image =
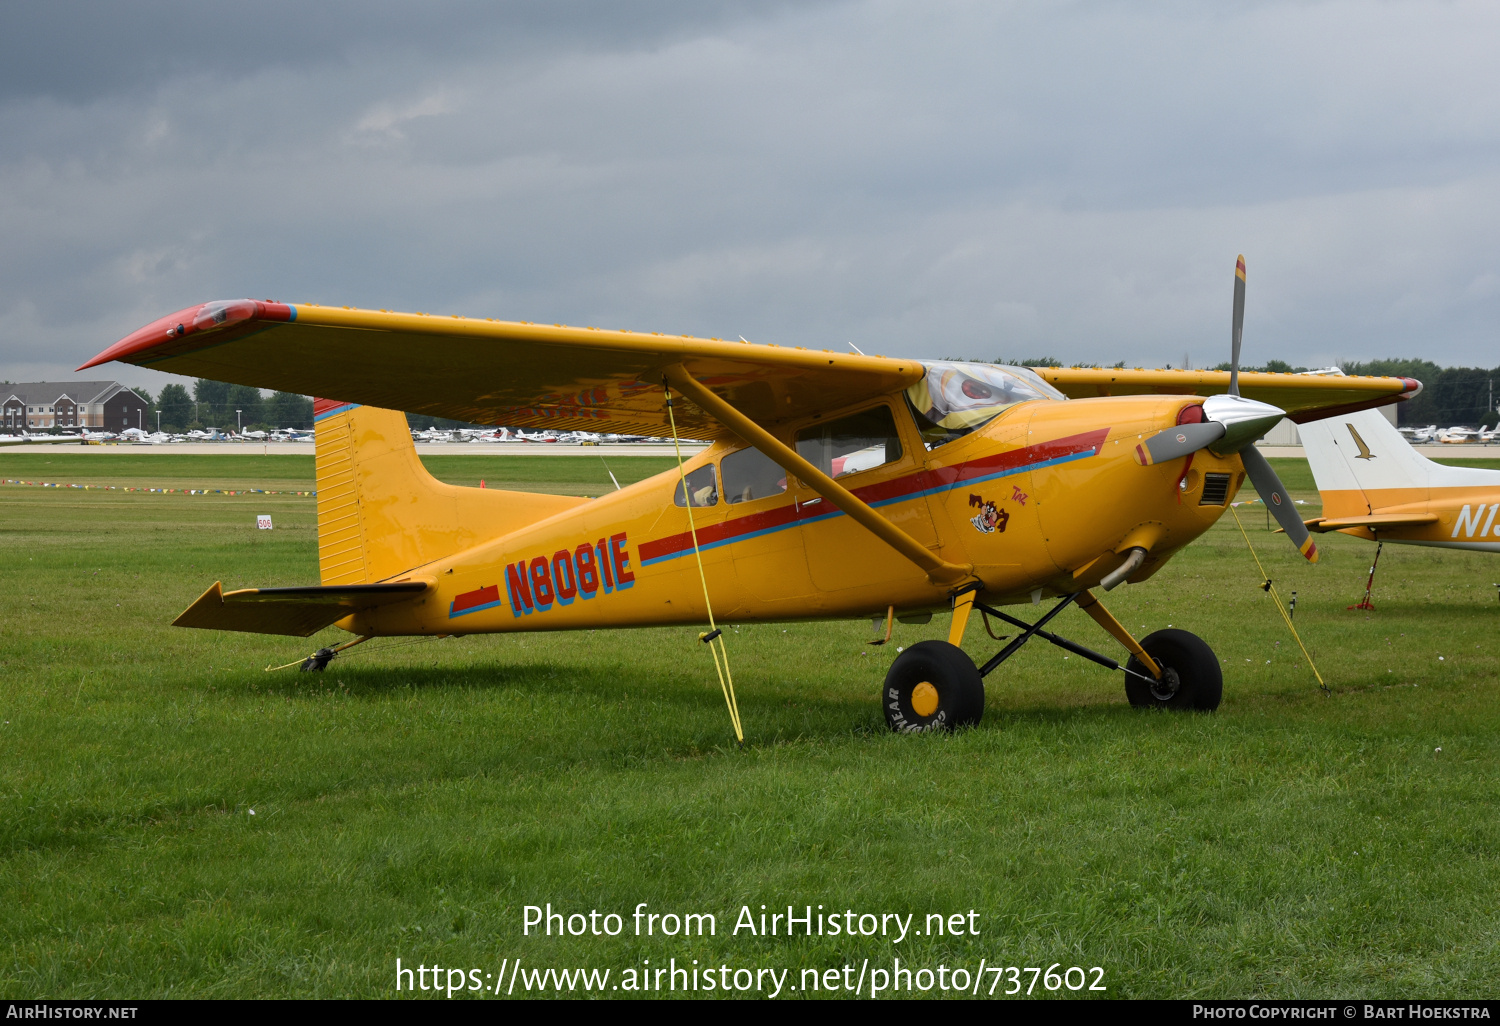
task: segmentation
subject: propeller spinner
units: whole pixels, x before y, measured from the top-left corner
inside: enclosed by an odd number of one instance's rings
[[[1285,412],[1274,406],[1239,396],[1239,366],[1245,301],[1246,269],[1244,256],[1238,256],[1234,291],[1229,394],[1208,397],[1203,404],[1202,422],[1183,423],[1156,434],[1141,444],[1142,463],[1153,464],[1188,456],[1204,447],[1223,457],[1237,452],[1257,493],[1300,553],[1311,562],[1319,560],[1316,546],[1278,476],[1253,444],[1285,416]]]

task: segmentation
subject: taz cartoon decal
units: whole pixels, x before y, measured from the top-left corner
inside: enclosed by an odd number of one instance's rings
[[[1005,531],[1009,518],[1008,512],[997,507],[994,503],[974,494],[970,494],[968,500],[970,507],[978,507],[980,512],[969,520],[981,534],[1001,533]]]

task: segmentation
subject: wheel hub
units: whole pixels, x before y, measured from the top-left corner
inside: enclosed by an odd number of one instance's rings
[[[1181,688],[1181,681],[1177,672],[1170,667],[1162,666],[1162,676],[1160,680],[1154,680],[1150,685],[1151,694],[1157,701],[1166,702],[1171,700]]]
[[[911,696],[911,704],[914,713],[923,718],[929,717],[935,713],[939,704],[939,695],[937,690],[929,681],[922,681],[914,687]]]

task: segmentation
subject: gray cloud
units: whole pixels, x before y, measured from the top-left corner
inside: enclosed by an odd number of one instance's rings
[[[130,6],[7,5],[0,24],[0,86],[0,377],[58,376],[147,320],[203,299],[242,295],[693,333],[924,356],[1055,355],[1066,360],[1213,363],[1226,357],[1232,261],[1243,250],[1251,266],[1246,358],[1308,363],[1397,353],[1493,364],[1500,280],[1491,244],[1500,223],[1500,89],[1488,49],[1500,15],[1485,5],[1266,4],[1237,7],[856,2],[812,5],[522,5]]]

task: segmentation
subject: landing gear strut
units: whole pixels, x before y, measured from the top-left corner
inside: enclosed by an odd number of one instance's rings
[[[1118,661],[1044,629],[1046,624],[1087,592],[1068,594],[1033,624],[962,595],[975,609],[1020,629],[1021,633],[980,668],[953,642],[925,641],[913,646],[894,661],[885,681],[882,701],[888,726],[899,732],[950,730],[980,721],[984,703],[983,679],[1035,636],[1110,670],[1124,671],[1127,697],[1133,706],[1215,710],[1222,699],[1222,676],[1217,657],[1203,640],[1185,630],[1167,629],[1150,635],[1136,646],[1145,658],[1133,654],[1123,667]],[[1086,609],[1103,624],[1106,616],[1089,595]]]

